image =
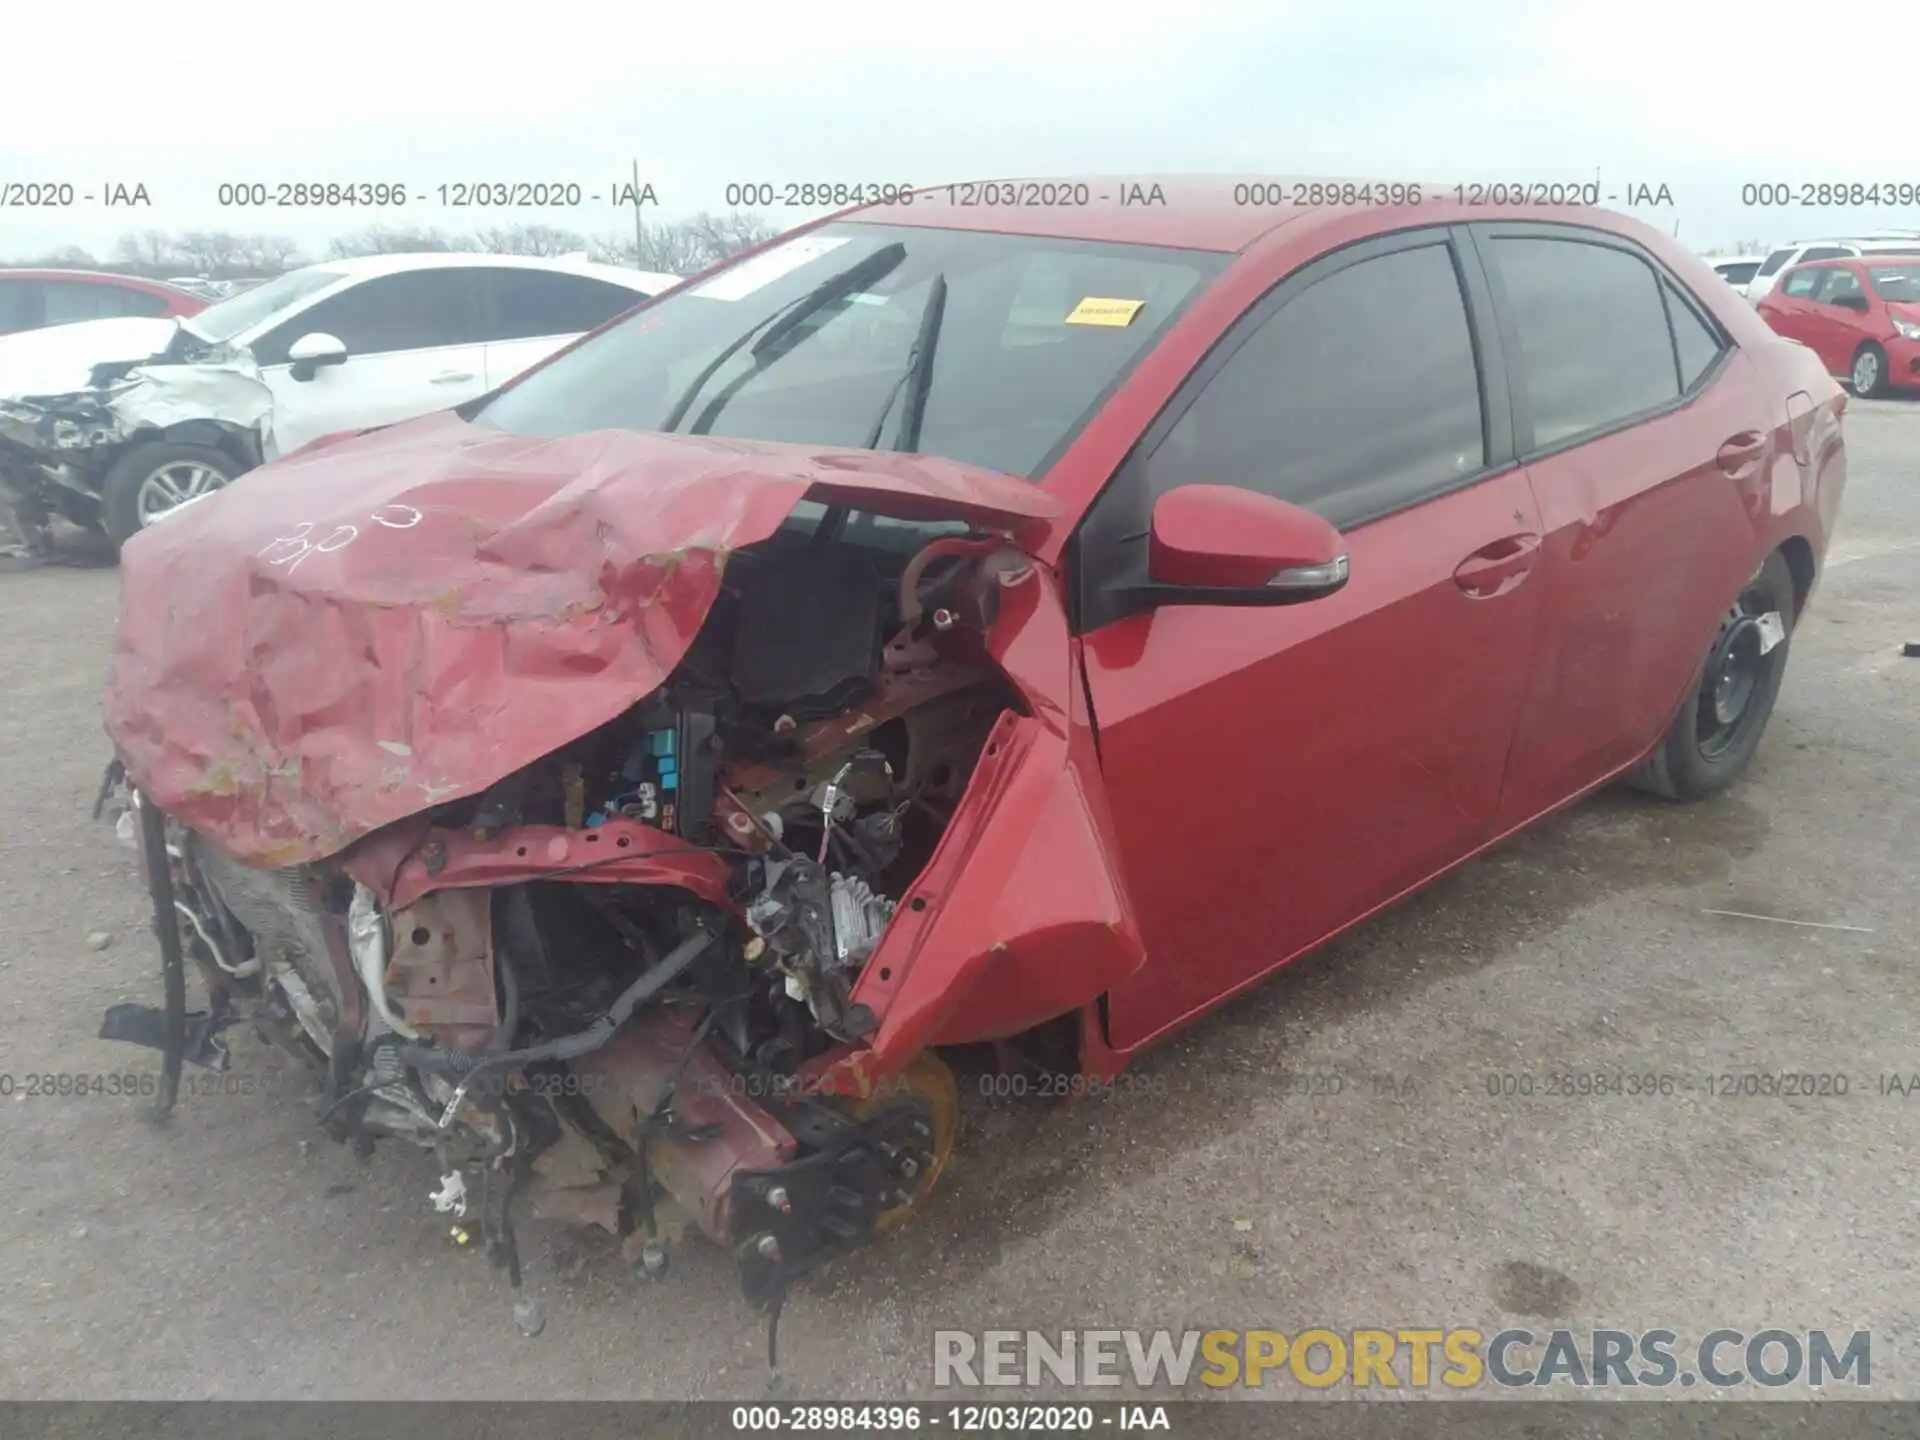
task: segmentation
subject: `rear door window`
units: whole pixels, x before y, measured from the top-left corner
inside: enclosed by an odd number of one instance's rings
[[[1847,267],[1832,267],[1825,272],[1824,281],[1813,298],[1822,303],[1839,306],[1846,305],[1849,300],[1855,298],[1864,298],[1865,291],[1860,279]]]
[[[1498,282],[1497,301],[1518,348],[1515,382],[1532,422],[1534,449],[1552,446],[1602,430],[1677,398],[1681,389],[1671,332],[1658,278],[1649,264],[1628,250],[1582,239],[1495,235],[1488,247]]]
[[[53,325],[100,318],[161,315],[165,309],[165,300],[147,292],[113,285],[74,281],[41,281],[44,309],[43,324]]]
[[[540,270],[500,267],[483,272],[494,299],[494,320],[488,339],[499,341],[577,334],[591,330],[640,303],[645,295],[592,277],[554,273]]]
[[[1855,253],[1850,247],[1840,246],[1817,246],[1809,249],[1801,259],[1806,262],[1848,257]]]

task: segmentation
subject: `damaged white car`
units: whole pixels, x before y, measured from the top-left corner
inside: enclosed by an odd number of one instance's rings
[[[170,511],[323,434],[384,425],[455,405],[487,392],[580,336],[680,281],[676,276],[564,259],[435,252],[338,260],[291,271],[185,319],[103,318],[0,338],[0,505],[31,553],[45,553],[55,517],[106,534],[116,545]]]

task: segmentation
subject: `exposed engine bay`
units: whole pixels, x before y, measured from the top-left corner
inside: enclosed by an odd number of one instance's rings
[[[186,1012],[183,987],[170,986],[168,1008],[114,1007],[102,1035],[171,1049],[170,1068],[232,1064],[225,1032],[244,1024],[326,1075],[325,1128],[366,1154],[384,1136],[434,1151],[442,1183],[429,1199],[463,1244],[477,1240],[520,1281],[511,1207],[523,1195],[544,1216],[594,1224],[621,1238],[628,1262],[653,1274],[689,1225],[730,1248],[749,1298],[775,1304],[792,1280],[893,1224],[934,1183],[953,1143],[958,1101],[951,1073],[927,1050],[892,1084],[856,1101],[809,1092],[808,1066],[872,1033],[876,1018],[852,997],[858,980],[947,831],[997,723],[1025,706],[983,645],[1005,586],[1031,563],[998,536],[960,526],[888,521],[830,505],[812,528],[793,525],[728,557],[720,597],[665,686],[621,715],[474,795],[429,808],[327,860],[279,869],[250,868],[166,816],[118,773],[123,834],[140,834],[157,911],[177,920],[162,949],[205,981],[206,1007]]]

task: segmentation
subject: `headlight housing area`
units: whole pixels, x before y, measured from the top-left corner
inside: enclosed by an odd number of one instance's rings
[[[387,915],[372,890],[357,884],[348,912],[347,925],[349,952],[375,1011],[388,1028],[408,1039],[419,1039],[419,1033],[394,1011],[385,991],[385,970],[392,951],[391,932]]]
[[[1899,316],[1892,316],[1892,322],[1898,334],[1909,339],[1920,340],[1920,320],[1907,319]]]

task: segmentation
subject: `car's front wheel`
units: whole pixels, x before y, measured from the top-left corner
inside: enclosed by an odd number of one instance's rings
[[[1860,398],[1877,398],[1885,392],[1887,381],[1887,366],[1885,354],[1877,344],[1870,342],[1861,346],[1854,358],[1850,373],[1851,387]]]
[[[1628,781],[1637,788],[1674,800],[1699,800],[1726,788],[1748,767],[1770,717],[1783,677],[1795,615],[1795,594],[1791,572],[1783,557],[1775,552],[1749,581],[1724,618],[1688,699],[1659,747]]]
[[[102,485],[102,526],[117,547],[171,510],[225,487],[240,471],[240,465],[221,451],[207,446],[171,441],[156,441],[133,446],[109,468]]]

